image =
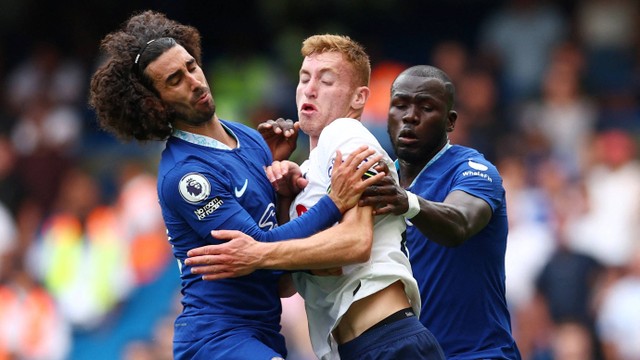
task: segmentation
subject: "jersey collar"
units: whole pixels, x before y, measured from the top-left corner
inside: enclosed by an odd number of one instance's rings
[[[177,129],[173,129],[172,136],[194,144],[218,149],[223,150],[233,150],[225,144],[210,137],[189,132]],[[221,123],[226,132],[235,138],[237,144],[237,148],[241,147],[240,146],[240,141],[230,128],[229,128],[223,123]]]

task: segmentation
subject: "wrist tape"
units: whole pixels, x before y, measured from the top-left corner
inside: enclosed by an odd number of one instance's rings
[[[405,218],[410,219],[416,216],[420,211],[420,207],[418,199],[416,195],[406,190],[406,194],[408,199],[408,210],[403,214],[401,215],[405,217]]]

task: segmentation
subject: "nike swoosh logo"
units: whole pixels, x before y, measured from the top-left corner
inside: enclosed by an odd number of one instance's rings
[[[238,198],[242,197],[245,192],[247,188],[248,183],[248,179],[245,179],[245,181],[243,187],[240,189],[239,190],[236,186],[234,190],[235,192],[235,196]]]

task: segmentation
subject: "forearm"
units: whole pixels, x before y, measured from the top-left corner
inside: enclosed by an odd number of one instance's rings
[[[410,220],[415,227],[430,240],[442,245],[450,247],[458,246],[462,244],[486,226],[491,219],[492,213],[490,206],[481,199],[472,196],[461,191],[454,191],[448,195],[444,202],[434,202],[418,197],[420,208],[420,212]]]
[[[326,230],[307,238],[263,244],[264,251],[259,268],[291,270],[321,269],[363,262],[369,260],[373,236],[373,216],[371,207],[355,207],[346,213],[343,222]]]
[[[436,243],[449,247],[454,247],[463,243],[467,238],[463,225],[465,222],[463,214],[453,206],[442,203],[435,203],[419,198],[420,208],[420,212],[410,220],[415,227],[424,235]]]

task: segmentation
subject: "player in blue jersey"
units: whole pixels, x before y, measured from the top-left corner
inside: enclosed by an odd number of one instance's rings
[[[280,333],[280,272],[264,270],[245,276],[217,282],[205,282],[200,275],[193,274],[184,262],[188,249],[219,242],[210,235],[211,229],[238,229],[262,241],[272,241],[290,237],[308,236],[339,221],[345,211],[356,203],[362,190],[373,178],[363,181],[364,168],[355,168],[374,151],[360,148],[342,164],[337,165],[337,179],[330,196],[325,196],[303,217],[278,228],[275,209],[276,197],[263,169],[274,161],[269,146],[257,131],[240,124],[218,119],[215,110],[215,103],[200,64],[200,35],[195,28],[177,23],[156,12],[147,11],[130,18],[121,29],[110,34],[102,41],[102,48],[109,56],[92,77],[90,103],[95,109],[101,125],[123,139],[152,140],[167,140],[158,169],[158,195],[171,246],[180,271],[183,309],[174,324],[174,359],[280,359],[286,357],[285,341]],[[292,150],[286,139],[272,146],[278,156],[288,156]],[[347,216],[341,224],[346,232],[360,233],[361,226]],[[377,161],[381,156],[373,156],[370,161]]]
[[[396,153],[401,189],[390,178],[385,185],[375,186],[365,191],[361,204],[377,207],[376,213],[404,214],[408,220],[407,243],[415,276],[419,284],[423,306],[420,319],[434,334],[444,350],[447,359],[520,359],[520,354],[511,333],[510,317],[505,298],[505,267],[504,262],[508,227],[504,188],[497,168],[474,149],[449,143],[447,133],[454,130],[458,114],[453,110],[455,88],[444,71],[430,66],[414,66],[401,73],[392,84],[388,124],[388,131]]]
[[[198,264],[202,261],[207,265],[193,271],[203,272],[208,280],[222,279],[262,268],[280,269],[329,267],[344,265],[340,271],[329,276],[320,276],[315,272],[294,272],[293,279],[297,290],[304,299],[312,346],[317,357],[323,360],[339,359],[445,359],[431,332],[419,322],[420,302],[418,285],[413,277],[404,242],[405,219],[391,214],[374,217],[369,206],[349,210],[358,212],[360,221],[374,234],[368,242],[347,243],[350,234],[329,229],[310,238],[271,243],[254,242],[246,235],[236,232],[215,233],[232,239],[229,243],[190,251],[189,263]],[[279,182],[293,173],[303,174],[309,183],[293,199],[290,210],[290,218],[295,219],[314,207],[315,202],[327,193],[328,186],[333,182],[334,168],[341,160],[332,155],[338,150],[346,154],[364,144],[384,155],[381,161],[390,166],[391,176],[397,176],[392,161],[375,138],[359,120],[369,94],[370,65],[368,56],[360,44],[345,36],[325,34],[311,36],[304,41],[301,51],[304,58],[300,69],[296,97],[300,127],[310,138],[310,157],[300,165],[290,162],[276,162],[269,170],[271,180],[286,188],[287,184]],[[317,237],[331,233],[321,242]]]

